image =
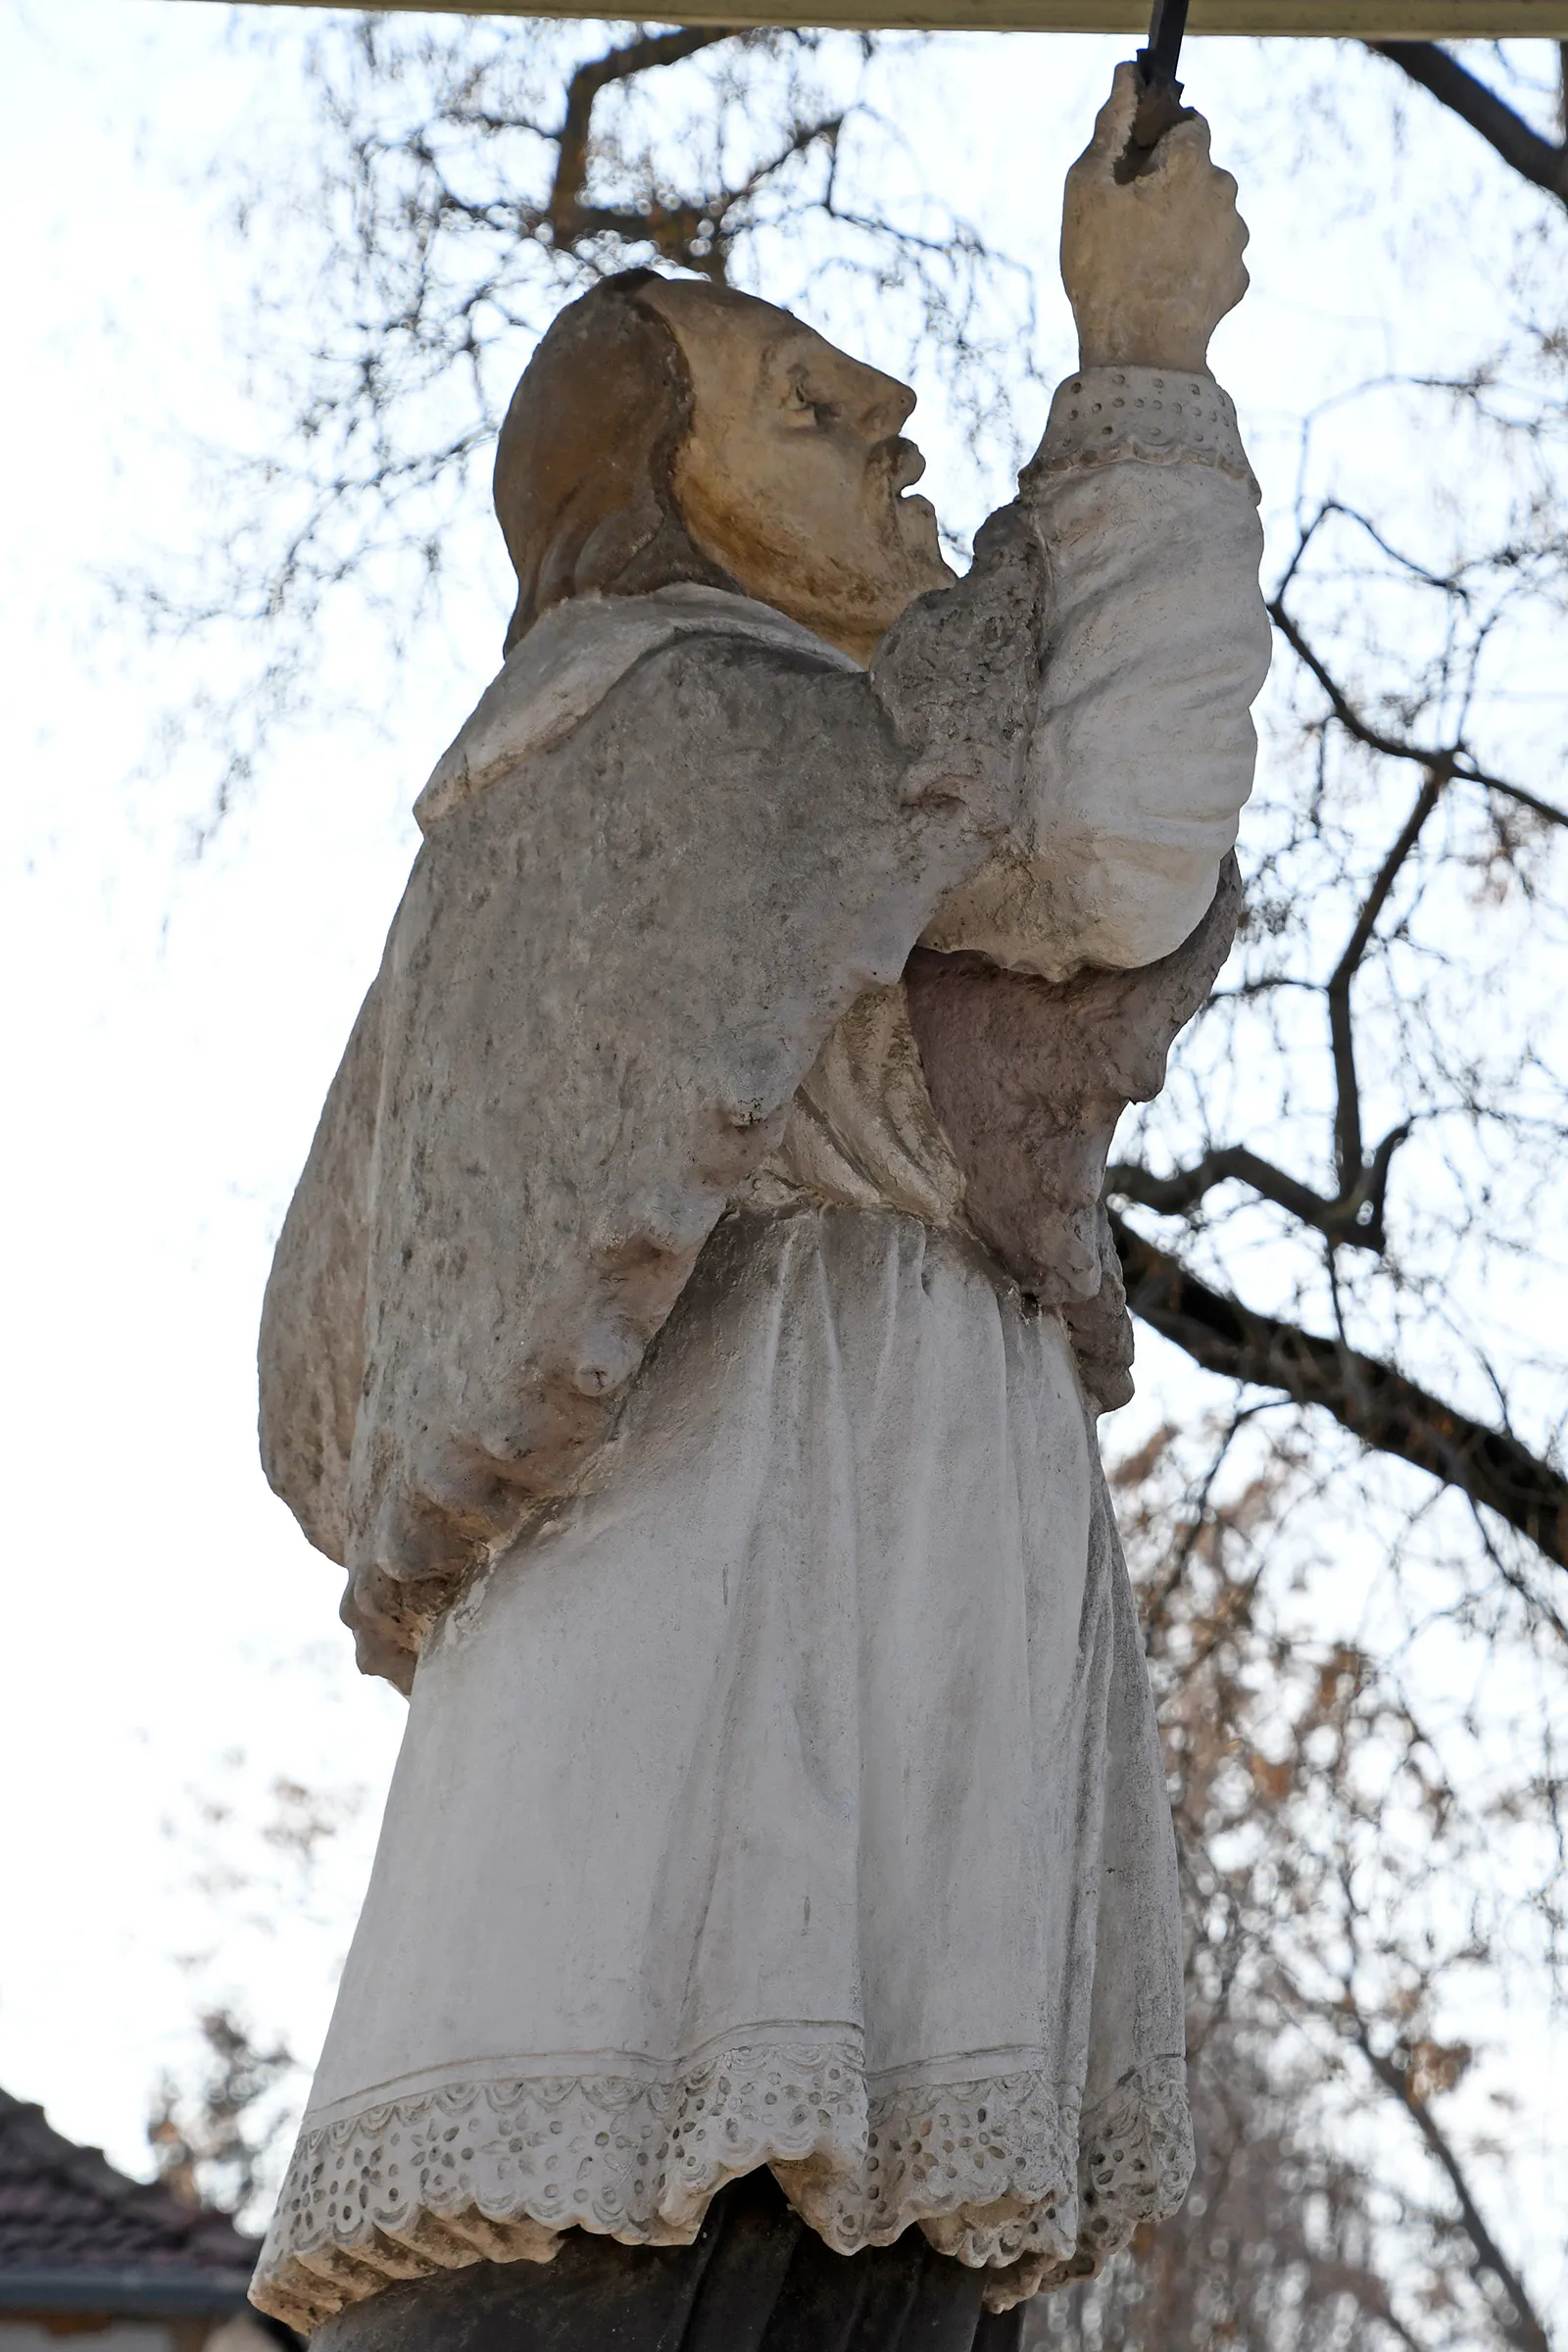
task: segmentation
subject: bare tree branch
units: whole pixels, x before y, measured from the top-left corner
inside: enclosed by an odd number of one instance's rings
[[[1208,1152],[1197,1165],[1161,1178],[1133,1163],[1118,1163],[1106,1173],[1108,1189],[1165,1215],[1191,1212],[1213,1187],[1230,1180],[1241,1181],[1325,1237],[1334,1248],[1348,1243],[1380,1252],[1386,1248],[1385,1209],[1388,1180],[1394,1152],[1411,1132],[1409,1121],[1398,1124],[1382,1139],[1369,1162],[1364,1152],[1350,988],[1375,933],[1378,919],[1441,795],[1446,775],[1440,770],[1426,779],[1410,814],[1373,879],[1341,957],[1326,985],[1332,1058],[1336,1084],[1335,1144],[1340,1189],[1330,1200],[1243,1146]]]
[[[1378,730],[1354,706],[1306,638],[1280,597],[1267,606],[1272,621],[1328,698],[1334,717],[1356,742],[1385,757],[1418,764],[1436,778],[1469,783],[1511,799],[1550,822],[1568,828],[1568,810],[1508,780],[1483,769],[1474,761],[1461,742],[1446,748],[1417,745]]]
[[[1475,2268],[1495,2279],[1510,2306],[1495,2314],[1500,2330],[1517,2352],[1552,2352],[1548,2335],[1519,2276],[1496,2243],[1480,2211],[1454,2147],[1433,2113],[1430,2101],[1420,2094],[1412,2069],[1376,2049],[1364,2019],[1350,2009],[1351,2036],[1377,2081],[1392,2093],[1415,2123],[1429,2150],[1448,2180],[1458,2205],[1462,2227],[1474,2252]]]
[[[1250,1308],[1205,1285],[1171,1255],[1139,1235],[1113,1214],[1110,1220],[1132,1311],[1210,1372],[1257,1386],[1280,1390],[1299,1404],[1321,1406],[1361,1443],[1409,1462],[1497,1514],[1532,1541],[1554,1563],[1568,1568],[1568,1480],[1509,1433],[1489,1428],[1447,1405],[1386,1363]]]
[[[651,201],[637,210],[590,203],[586,189],[593,159],[593,111],[605,89],[686,59],[725,41],[747,36],[743,26],[710,26],[641,34],[581,63],[570,75],[561,126],[555,134],[558,152],[550,193],[539,216],[557,249],[571,253],[593,238],[609,235],[632,244],[647,240],[666,260],[719,281],[725,279],[734,210],[788,163],[819,141],[834,141],[842,127],[841,113],[796,122],[779,148],[734,185],[708,190],[701,201],[666,203]]]
[[[737,27],[687,27],[657,34],[644,32],[581,63],[570,75],[558,141],[557,165],[545,210],[559,244],[569,247],[580,228],[591,151],[591,117],[599,93],[613,82],[629,80],[652,69],[677,63],[732,36]]]
[[[1241,1182],[1336,1245],[1348,1244],[1376,1250],[1384,1248],[1381,1203],[1393,1152],[1410,1131],[1402,1126],[1384,1139],[1360,1179],[1348,1194],[1332,1200],[1242,1145],[1212,1150],[1192,1166],[1161,1177],[1135,1162],[1114,1162],[1107,1171],[1106,1190],[1162,1215],[1184,1214],[1196,1208],[1211,1191],[1227,1181]]]
[[[1538,133],[1500,98],[1435,41],[1380,41],[1366,45],[1389,60],[1475,129],[1517,173],[1568,204],[1568,144],[1555,144]]]
[[[1359,1092],[1355,1063],[1351,997],[1351,984],[1375,932],[1377,920],[1441,794],[1446,777],[1439,770],[1425,780],[1408,819],[1386,857],[1361,906],[1345,950],[1326,987],[1331,1047],[1336,1085],[1335,1143],[1342,1200],[1348,1204],[1359,1193],[1365,1173]],[[1385,1174],[1387,1165],[1387,1142],[1385,1138]],[[1381,1200],[1377,1214],[1381,1230]]]

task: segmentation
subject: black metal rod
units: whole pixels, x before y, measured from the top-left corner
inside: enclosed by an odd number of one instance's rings
[[[1116,181],[1126,183],[1152,171],[1158,146],[1165,133],[1187,116],[1181,104],[1182,86],[1176,74],[1188,10],[1188,0],[1153,0],[1149,44],[1139,51],[1137,59],[1139,97],[1127,147],[1114,166]]]
[[[1190,0],[1153,0],[1148,46],[1140,51],[1138,61],[1147,83],[1158,86],[1175,86]]]

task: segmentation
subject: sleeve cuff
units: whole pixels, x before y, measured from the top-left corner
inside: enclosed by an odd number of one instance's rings
[[[1055,391],[1043,442],[1021,478],[1026,488],[1045,478],[1125,460],[1167,463],[1186,460],[1210,466],[1245,483],[1255,502],[1261,497],[1242,443],[1233,402],[1211,377],[1174,370],[1131,367],[1085,369],[1065,380]]]

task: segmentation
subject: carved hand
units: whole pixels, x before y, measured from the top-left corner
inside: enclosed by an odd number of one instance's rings
[[[1250,280],[1242,259],[1249,232],[1236,208],[1236,179],[1211,164],[1208,123],[1195,115],[1164,133],[1147,173],[1119,182],[1114,170],[1126,148],[1138,98],[1137,68],[1131,62],[1117,66],[1110,95],[1097,118],[1094,137],[1066,177],[1061,241],[1061,273],[1077,320],[1081,367],[1150,366],[1189,371],[1204,368],[1210,337],[1218,321],[1241,301]]]

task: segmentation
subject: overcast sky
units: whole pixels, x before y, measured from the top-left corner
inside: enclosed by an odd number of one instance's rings
[[[0,890],[13,1135],[4,1158],[5,1754],[9,1783],[0,1830],[0,2084],[46,2103],[57,2126],[138,2168],[148,2088],[162,2064],[188,2062],[193,2009],[224,1996],[313,2057],[400,1728],[402,1701],[357,1675],[336,1616],[338,1582],[267,1492],[255,1458],[253,1345],[259,1298],[276,1226],[413,850],[409,804],[492,667],[506,612],[500,545],[485,539],[459,602],[477,621],[383,676],[380,641],[338,647],[333,659],[383,723],[326,714],[297,730],[200,856],[191,846],[213,780],[200,755],[159,760],[158,719],[210,685],[202,647],[152,651],[114,608],[113,582],[199,542],[204,527],[195,444],[256,446],[242,361],[248,260],[204,171],[223,153],[295,154],[307,122],[296,12],[272,12],[270,54],[204,0],[32,0],[0,13],[14,228],[9,257],[0,762],[8,786]],[[1398,363],[1435,365],[1484,341],[1489,316],[1486,170],[1468,133],[1422,117],[1424,231],[1408,206],[1371,209],[1377,174],[1343,171],[1327,137],[1315,171],[1261,170],[1298,130],[1271,115],[1271,77],[1254,44],[1203,43],[1189,52],[1189,94],[1214,114],[1219,153],[1242,169],[1255,291],[1214,354],[1241,406],[1275,517],[1295,492],[1295,417],[1304,403]],[[1043,264],[1054,250],[1061,178],[1122,42],[960,42],[914,97],[906,126],[962,185],[968,210],[1035,214]],[[278,1779],[361,1798],[307,1911],[288,1844],[267,1838]],[[1044,304],[1041,356],[1067,364],[1063,306]],[[940,503],[944,430],[918,415]],[[1368,66],[1352,59],[1345,82],[1352,122]]]

